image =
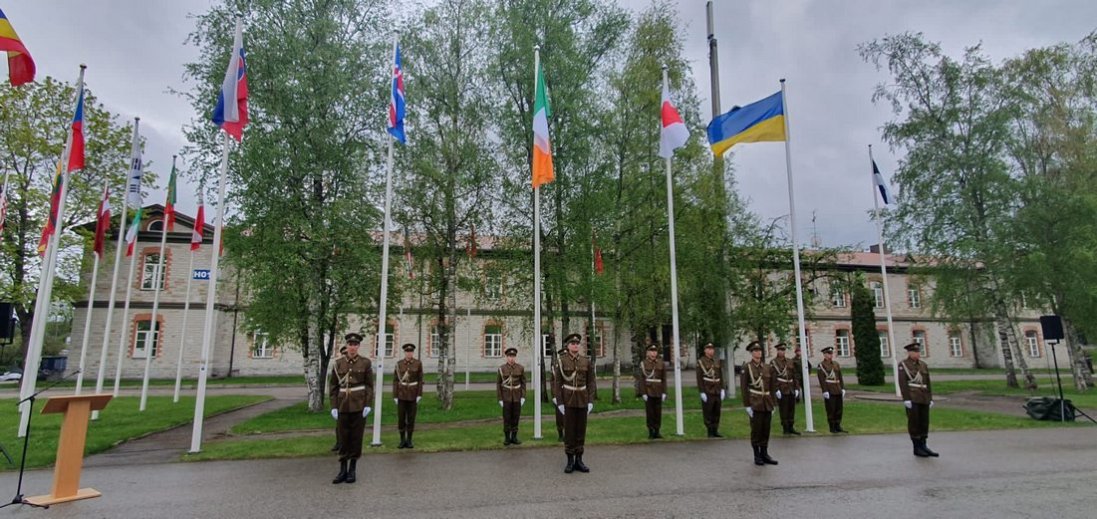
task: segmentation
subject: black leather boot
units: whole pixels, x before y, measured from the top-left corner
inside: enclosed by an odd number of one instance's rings
[[[404,431],[400,431],[400,442],[398,448],[399,449],[403,449],[407,447],[407,443],[406,434]]]
[[[337,476],[333,479],[332,483],[337,484],[345,482],[348,476],[347,469],[348,464],[347,460],[340,460],[340,470]]]
[[[718,430],[718,426],[714,426],[713,428],[712,426],[712,431],[711,436],[715,438],[723,438],[724,436],[720,434]]]
[[[650,440],[655,438],[654,434],[654,430],[652,428],[648,427],[648,439]]]
[[[939,457],[938,453],[930,449],[927,444],[927,439],[924,438],[919,441],[922,449],[928,456],[933,457]]]
[[[510,432],[508,431],[504,431],[504,440],[503,445],[506,446],[512,444],[511,439]]]
[[[754,464],[760,466],[765,464],[764,460],[761,458],[760,447],[755,445],[751,445],[754,452]]]
[[[801,435],[800,431],[795,430],[794,426],[790,424],[788,427],[788,433],[794,435]]]
[[[921,440],[917,439],[912,439],[913,449],[913,455],[919,457],[929,457],[929,454],[924,451],[922,447]]]
[[[510,436],[511,444],[516,445],[520,445],[522,442],[517,438],[518,431],[511,431]]]
[[[582,454],[578,454],[575,456],[574,469],[584,473],[589,473],[591,469],[584,464],[582,458]]]
[[[356,471],[357,459],[349,459],[349,465],[345,481],[348,484],[356,482]]]
[[[834,425],[835,431],[833,432],[840,433],[848,433],[848,431],[843,429],[842,428],[839,422]]]
[[[760,448],[761,457],[764,463],[772,465],[778,465],[778,461],[769,456],[768,451],[768,445]]]
[[[565,467],[564,472],[570,474],[575,470],[575,455],[571,454],[567,454],[567,463]]]
[[[412,431],[408,431],[406,436],[407,438],[406,442],[405,447],[409,449],[413,449],[414,447],[412,439],[413,433]]]
[[[654,428],[653,431],[653,439],[663,439],[663,437],[660,433],[658,428]]]

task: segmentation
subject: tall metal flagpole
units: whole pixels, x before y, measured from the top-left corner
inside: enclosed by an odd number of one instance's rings
[[[543,351],[541,335],[541,285],[540,262],[540,216],[539,185],[535,185],[534,190],[534,289],[533,314],[533,346],[531,350],[533,357],[533,385],[535,389],[534,408],[534,439],[538,440],[542,439],[542,388],[541,379],[542,373],[541,358]],[[539,71],[539,45],[535,46],[534,87],[536,96],[537,75]]]
[[[676,435],[684,436],[684,428],[682,404],[681,365],[681,354],[679,320],[675,238],[672,171],[671,166],[671,155],[665,158],[666,171],[669,245],[672,316],[672,352],[674,372],[676,428]],[[668,67],[664,64],[662,68],[662,78],[664,91],[668,90]]]
[[[157,346],[161,341],[163,331],[159,329],[157,318],[160,295],[162,291],[162,286],[167,280],[160,277],[164,274],[163,268],[166,263],[165,250],[168,228],[166,214],[161,226],[162,231],[159,251],[158,262],[154,267],[153,277],[154,297],[150,321],[150,328],[153,338],[150,344],[146,344],[146,352],[139,411],[144,411],[147,406],[147,401],[150,371],[152,359],[159,350]],[[173,155],[172,171],[174,175],[177,156]]]
[[[375,390],[373,426],[371,446],[381,446],[381,419],[383,400],[383,393],[384,359],[387,352],[385,347],[386,337],[389,258],[390,236],[390,212],[392,193],[392,177],[394,158],[394,146],[395,136],[391,136],[388,140],[388,146],[383,224],[382,229],[383,236],[381,282],[379,308],[380,308],[377,333]],[[399,38],[394,36],[393,55],[395,56]]]
[[[901,391],[898,380],[897,344],[895,342],[890,297],[888,287],[884,245],[880,215],[880,211],[875,179],[874,162],[872,152],[872,144],[868,145],[870,161],[870,183],[874,204],[874,218],[876,226],[882,282],[882,287],[886,312],[889,350],[893,372],[893,380],[896,396],[901,396]]]
[[[35,392],[37,376],[40,364],[46,321],[48,321],[51,297],[60,237],[62,230],[65,205],[70,177],[68,169],[71,156],[73,132],[70,128],[62,154],[61,175],[62,180],[53,233],[47,241],[47,247],[41,271],[31,332],[28,342],[27,355],[23,372],[20,399],[25,399]],[[30,415],[30,402],[24,402],[20,405],[21,415],[18,437],[26,436]],[[77,104],[82,100],[86,65],[81,64],[77,86]]]
[[[122,199],[122,206],[120,216],[120,228],[117,241],[116,251],[105,325],[96,382],[95,394],[102,394],[106,371],[106,365],[109,348],[113,313],[116,300],[117,283],[123,250],[123,245],[126,233],[128,201],[129,195],[127,190],[123,188]],[[140,118],[135,116],[131,149],[136,148],[139,137],[138,129]],[[92,419],[98,419],[99,411],[92,411]],[[116,361],[121,363],[121,356]]]
[[[800,265],[800,245],[797,239],[793,180],[790,145],[791,135],[789,130],[790,120],[786,90],[785,79],[780,79],[781,86],[784,120],[787,177],[790,212],[790,231],[793,247],[794,271],[796,291],[797,312],[800,341],[802,348],[801,363],[804,397],[806,403],[805,410],[806,432],[814,432],[813,412],[811,398],[810,374],[808,370],[808,348]]]
[[[185,300],[181,328],[181,335],[177,361],[177,371],[175,380],[173,402],[178,404],[180,396],[183,353],[185,348],[187,331],[187,318],[189,314],[190,299],[190,295],[193,278],[194,253],[191,249],[189,265],[187,272],[187,281],[185,295]]]
[[[83,333],[76,385],[74,394],[79,396],[82,392],[82,388],[87,355],[91,319],[94,307],[96,283],[100,259],[100,253],[94,252],[93,268],[89,283],[89,288],[88,299],[85,323]],[[105,199],[109,200],[109,187],[104,183],[103,191]],[[99,215],[97,212],[97,226]]]
[[[113,382],[113,396],[116,397],[119,395],[123,355],[125,354],[126,338],[128,327],[129,314],[135,271],[137,251],[135,250],[130,259],[126,287],[126,294],[123,307],[123,314],[119,332],[117,352],[117,361],[115,374]],[[134,239],[134,248],[136,249],[136,243],[139,237],[140,229],[133,229],[135,234]],[[136,210],[141,210],[139,205]]]

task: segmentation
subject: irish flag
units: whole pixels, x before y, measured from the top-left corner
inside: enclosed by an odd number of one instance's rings
[[[532,183],[534,190],[542,185],[554,181],[554,176],[548,120],[551,114],[551,110],[546,92],[542,68],[539,62],[535,74],[535,92],[533,126],[534,139],[532,154]]]
[[[173,231],[176,218],[175,204],[177,201],[177,172],[173,158],[173,163],[167,188],[167,193],[165,205],[165,212],[166,228],[169,233]]]

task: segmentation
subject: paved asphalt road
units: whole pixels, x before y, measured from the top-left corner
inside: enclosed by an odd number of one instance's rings
[[[938,460],[911,457],[909,440],[902,435],[832,436],[775,440],[770,447],[781,466],[760,468],[750,464],[750,446],[744,441],[698,442],[591,448],[585,458],[593,471],[589,474],[562,474],[563,454],[560,448],[425,454],[415,452],[365,456],[359,470],[359,484],[330,485],[338,464],[331,458],[133,465],[86,468],[82,484],[103,491],[102,498],[58,505],[45,512],[18,506],[0,510],[0,517],[84,518],[253,517],[263,518],[348,517],[452,518],[525,517],[780,517],[841,518],[1032,517],[1097,518],[1097,427],[1055,429],[946,433],[932,435],[930,445],[943,454]],[[29,495],[46,491],[51,472],[32,471],[24,484]],[[14,494],[16,474],[0,474],[0,490]]]

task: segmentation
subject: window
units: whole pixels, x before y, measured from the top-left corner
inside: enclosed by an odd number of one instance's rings
[[[954,331],[949,333],[949,351],[951,357],[962,357],[963,355],[962,342],[961,337],[959,332]]]
[[[873,282],[870,284],[874,297],[875,308],[884,308],[885,304],[884,291],[881,282]]]
[[[928,345],[926,341],[926,332],[922,330],[916,330],[912,332],[912,342],[918,343],[920,352],[924,356],[929,356]]]
[[[543,356],[547,357],[551,357],[553,354],[553,338],[552,334],[548,333],[541,333],[541,339],[543,352]]]
[[[134,342],[133,351],[131,357],[135,359],[144,359],[148,354],[151,346],[151,352],[154,357],[158,354],[159,338],[159,326],[157,325],[155,330],[151,329],[151,320],[147,319],[138,321]]]
[[[911,309],[917,309],[921,308],[920,291],[919,287],[911,285],[913,286],[908,287],[908,301]]]
[[[888,339],[888,330],[878,330],[880,345],[880,356],[883,358],[890,358],[890,349]]]
[[[269,340],[269,334],[259,331],[253,332],[252,340],[251,357],[258,359],[269,359],[274,358],[274,352]]]
[[[140,290],[148,290],[163,289],[164,285],[164,273],[163,264],[161,257],[158,253],[144,254]],[[154,279],[158,281],[158,287],[154,285]]]
[[[588,356],[592,356],[601,357],[605,356],[604,324],[595,320],[594,335],[593,340],[588,340]],[[596,346],[596,352],[590,351],[592,346]]]
[[[850,339],[849,330],[842,329],[836,331],[836,354],[840,357],[850,357]]]
[[[807,337],[807,346],[806,351],[801,351],[808,357],[814,356],[813,349],[813,342],[810,333],[810,329],[805,328],[805,333]],[[801,343],[801,339],[798,327],[794,327],[791,334],[794,340],[795,348],[800,348],[803,350]]]
[[[441,338],[439,331],[439,327],[436,325],[430,325],[430,335],[428,349],[428,357],[438,357],[438,350],[442,347]]]
[[[844,291],[841,287],[832,284],[831,287],[830,297],[832,306],[838,308],[842,308],[846,307],[846,296]]]
[[[1032,330],[1025,331],[1025,337],[1028,347],[1029,357],[1040,357],[1039,340],[1036,331]]]
[[[395,323],[389,321],[385,327],[385,335],[383,357],[390,358],[394,357],[394,347],[395,337],[394,333]],[[373,348],[375,352],[377,347],[376,336],[374,336],[374,341]]]
[[[163,231],[164,227],[164,220],[156,220],[151,222],[150,222],[147,228],[148,231]]]
[[[495,358],[502,357],[503,347],[503,338],[501,325],[493,324],[489,324],[484,327],[484,357]]]

